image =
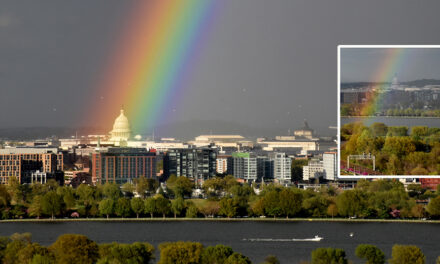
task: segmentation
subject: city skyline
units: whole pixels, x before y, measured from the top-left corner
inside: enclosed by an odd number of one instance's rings
[[[150,133],[154,127],[197,120],[220,121],[242,125],[273,134],[299,127],[305,118],[321,134],[332,134],[328,127],[336,125],[336,49],[341,40],[345,42],[369,43],[373,42],[367,35],[357,30],[367,21],[375,25],[377,38],[373,41],[398,43],[401,35],[425,36],[424,42],[435,42],[436,36],[427,32],[435,32],[435,23],[430,22],[436,15],[426,15],[436,10],[428,3],[418,10],[424,14],[420,20],[409,19],[415,11],[413,4],[397,5],[393,1],[380,4],[382,9],[376,10],[372,4],[362,4],[362,9],[368,11],[368,16],[349,11],[358,10],[358,6],[346,5],[345,1],[322,3],[320,9],[311,3],[297,3],[281,0],[274,4],[269,4],[264,1],[226,1],[219,5],[216,15],[195,60],[195,67],[189,75],[185,89],[179,91],[178,103],[166,102],[163,112],[168,118],[162,118],[155,124],[147,127],[145,133]],[[135,2],[129,1],[97,1],[86,5],[80,2],[70,3],[29,3],[5,2],[0,13],[0,83],[2,90],[0,101],[0,112],[5,113],[14,111],[12,115],[3,115],[0,128],[21,127],[62,127],[94,126],[108,128],[112,123],[105,120],[86,120],[91,111],[99,111],[101,99],[105,105],[106,95],[95,95],[98,79],[110,62],[118,38],[127,22],[127,15]],[[397,11],[401,14],[400,27],[395,28],[384,14]],[[120,103],[108,115],[112,118],[119,112]],[[410,30],[424,24],[426,32]],[[127,115],[132,119],[136,113],[127,111]]]

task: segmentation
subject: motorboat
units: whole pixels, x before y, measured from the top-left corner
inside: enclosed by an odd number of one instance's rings
[[[310,238],[306,238],[300,239],[296,238],[286,239],[266,238],[255,238],[243,239],[244,241],[259,242],[318,242],[324,239],[324,238],[317,235],[314,236],[316,237]]]
[[[297,239],[292,239],[292,241],[309,241],[318,242],[322,240],[324,238],[317,235],[316,234],[314,238]]]

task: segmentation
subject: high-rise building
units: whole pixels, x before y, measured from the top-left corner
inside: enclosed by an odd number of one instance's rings
[[[207,148],[193,148],[189,149],[171,149],[167,151],[164,157],[164,178],[168,179],[169,176],[173,175],[180,176],[184,176],[194,180],[196,184],[200,184],[204,182],[203,181],[213,177],[216,175],[216,153],[213,149]]]
[[[256,181],[257,179],[257,157],[251,153],[247,152],[235,152],[237,153],[232,153],[232,174],[233,174],[235,178],[244,180],[245,181],[249,182]]]
[[[337,153],[335,152],[325,152],[323,155],[323,171],[324,179],[333,181],[336,180],[337,176],[336,177],[337,171]]]
[[[93,184],[103,184],[108,182],[111,183],[123,184],[127,182],[131,182],[139,177],[154,178],[156,173],[156,153],[147,151],[146,149],[138,148],[110,148],[105,152],[97,152],[92,154],[92,180]]]
[[[290,157],[288,157],[285,153],[279,152],[275,152],[270,154],[270,158],[273,162],[273,174],[274,180],[280,183],[290,183],[291,181],[291,166],[292,162]]]
[[[52,177],[55,177],[55,173],[63,171],[63,154],[59,152],[57,148],[40,148],[18,147],[16,148],[12,148],[0,149],[0,183],[7,184],[10,178],[14,177],[18,179],[20,183],[31,183],[32,179],[31,174],[39,172],[44,173],[44,179]]]

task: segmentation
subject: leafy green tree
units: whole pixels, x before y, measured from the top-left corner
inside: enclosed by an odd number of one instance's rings
[[[382,149],[385,153],[394,154],[398,157],[400,158],[407,155],[407,154],[415,151],[416,150],[416,146],[410,137],[402,137],[396,136],[398,137],[386,137],[384,145]]]
[[[61,212],[62,202],[61,197],[55,192],[57,191],[50,191],[44,195],[42,199],[42,208],[44,213],[51,216],[52,219]]]
[[[198,213],[198,209],[193,202],[186,202],[186,213],[185,217],[190,218],[196,218]]]
[[[153,216],[156,211],[156,199],[153,198],[155,197],[150,197],[145,200],[144,212],[148,214],[150,214],[151,218],[153,218]]]
[[[434,217],[440,217],[440,196],[435,197],[437,198],[432,198],[427,206],[427,208],[426,209],[429,214]]]
[[[61,196],[62,198],[63,203],[66,210],[71,210],[75,208],[76,204],[76,200],[74,194],[74,190],[70,187],[65,186],[61,187],[61,186],[57,188],[57,194]]]
[[[154,193],[155,190],[159,187],[159,183],[154,179],[147,179],[147,178],[143,176],[135,180],[135,188],[137,193],[143,198],[147,197],[146,196],[146,192]]]
[[[356,190],[347,190],[343,192],[337,197],[336,202],[338,210],[340,215],[345,216],[357,216],[361,215],[365,207],[365,202],[366,202],[364,197],[362,191],[358,190],[354,189]]]
[[[328,206],[327,211],[327,215],[331,216],[332,218],[332,220],[334,216],[338,214],[338,209],[336,205],[337,204],[332,203]]]
[[[3,253],[3,262],[1,262],[6,264],[10,263],[12,264],[15,263],[20,263],[18,260],[19,256],[19,252],[29,244],[31,242],[20,240],[13,240],[12,242],[8,243]]]
[[[224,264],[228,257],[232,255],[234,253],[231,247],[222,245],[215,245],[217,246],[212,246],[206,247],[203,251],[201,259],[201,264]]]
[[[249,258],[239,253],[236,252],[234,253],[228,257],[224,263],[225,264],[251,264],[251,262]]]
[[[280,264],[280,262],[277,258],[277,257],[273,255],[270,255],[266,257],[264,262],[261,264]]]
[[[224,190],[228,191],[234,186],[239,185],[239,184],[233,175],[228,175],[224,177],[225,185],[225,186],[226,189]]]
[[[415,140],[419,140],[426,136],[428,136],[428,129],[430,129],[426,126],[415,126],[411,128],[411,131],[410,136],[414,138]]]
[[[388,131],[388,127],[383,123],[380,123],[376,122],[372,124],[371,127],[372,132],[375,137],[382,137],[386,136]]]
[[[273,216],[275,218],[280,215],[282,214],[282,210],[280,206],[280,201],[279,192],[276,190],[271,190],[264,195],[264,209],[265,213],[269,216]]]
[[[3,258],[5,253],[5,250],[7,246],[11,241],[12,240],[8,237],[4,236],[0,236],[0,262]]]
[[[136,217],[139,218],[139,213],[140,215],[143,211],[144,213],[145,205],[144,200],[138,197],[134,197],[136,198],[132,198],[130,202],[132,211],[135,213],[136,213]]]
[[[392,257],[389,261],[390,264],[424,264],[425,262],[425,257],[421,250],[421,249],[416,246],[410,245],[394,245],[392,249]]]
[[[209,179],[204,181],[202,187],[206,195],[207,193],[208,195],[209,196],[219,196],[222,190],[223,191],[224,191],[226,187],[226,181],[223,179],[219,177],[214,177],[216,178]]]
[[[11,198],[5,185],[0,185],[0,210],[5,208],[9,206],[11,201]]]
[[[54,256],[52,254],[48,255],[45,255],[35,254],[32,259],[30,263],[31,264],[56,264]]]
[[[122,197],[118,199],[115,206],[115,214],[121,217],[127,217],[131,215],[131,206],[130,201],[128,198]]]
[[[181,197],[190,196],[192,192],[194,185],[191,181],[191,180],[186,177],[183,176],[179,176],[175,181],[171,180],[167,181],[167,188],[171,190],[176,198]]]
[[[97,244],[93,241],[83,235],[71,234],[66,234],[59,236],[57,240],[48,248],[55,255],[56,263],[77,263],[90,264],[94,263],[98,260],[99,254],[99,249]]]
[[[295,190],[291,188],[283,188],[279,194],[279,205],[281,212],[281,214],[286,216],[288,218],[297,214],[301,210],[302,200],[302,195],[299,190]]]
[[[312,251],[311,264],[345,264],[347,263],[346,254],[344,250],[343,249],[327,248],[317,248],[316,250]]]
[[[106,215],[107,219],[108,219],[110,215],[114,213],[115,209],[115,205],[114,200],[107,198],[108,199],[103,199],[99,204],[99,211],[102,215]]]
[[[220,206],[219,202],[215,201],[209,201],[209,200],[204,203],[200,204],[198,207],[198,211],[201,213],[206,217],[213,217],[218,214],[220,210]]]
[[[156,207],[156,211],[158,214],[162,214],[162,215],[164,219],[167,213],[168,214],[170,212],[171,208],[171,204],[170,200],[167,199],[161,195],[160,196],[159,194],[154,197],[156,201],[155,203]]]
[[[38,219],[43,213],[43,209],[42,202],[43,198],[41,195],[37,195],[35,196],[34,196],[31,204],[29,205],[28,212],[30,216],[36,216]]]
[[[176,242],[163,243],[159,245],[160,255],[160,260],[157,264],[187,264],[200,263],[201,258],[203,250],[203,245],[199,243],[195,242],[184,242],[180,241]]]
[[[388,127],[388,131],[386,136],[389,137],[406,137],[408,134],[408,127],[402,126],[398,126],[396,127]]]
[[[365,244],[361,244],[359,245],[358,245],[355,251],[356,256],[362,259],[366,260],[366,264],[384,264],[385,262],[385,254],[377,247],[373,245]]]
[[[227,216],[229,218],[233,217],[237,215],[237,211],[238,207],[237,205],[232,198],[227,198],[225,197],[220,200],[220,205],[219,214]]]
[[[103,194],[105,198],[116,200],[121,197],[121,191],[119,185],[115,183],[108,183],[108,182],[103,185]]]
[[[18,255],[17,263],[30,263],[33,259],[35,255],[46,256],[50,258],[51,258],[53,264],[54,258],[53,256],[46,247],[44,247],[37,243],[27,243],[27,245],[23,248],[19,250]]]
[[[174,214],[174,218],[175,218],[182,213],[185,208],[185,206],[184,199],[181,197],[179,197],[175,199],[171,202],[171,208]]]
[[[103,244],[99,245],[99,252],[100,258],[98,262],[100,264],[124,263],[131,264],[146,264],[151,262],[154,258],[154,248],[151,244],[143,242],[136,242],[132,244],[123,244],[114,242],[110,244]]]
[[[84,184],[80,184],[76,190],[76,194],[79,198],[77,202],[79,206],[80,204],[84,209],[82,213],[82,214],[86,215],[90,215],[90,209],[91,211],[93,205],[96,204],[95,189],[92,187],[88,185]]]

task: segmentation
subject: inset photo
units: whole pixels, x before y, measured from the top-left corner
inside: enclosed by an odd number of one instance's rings
[[[339,174],[340,178],[440,178],[440,46],[435,45],[411,46],[405,45],[379,46],[339,45],[338,50],[338,126]]]

